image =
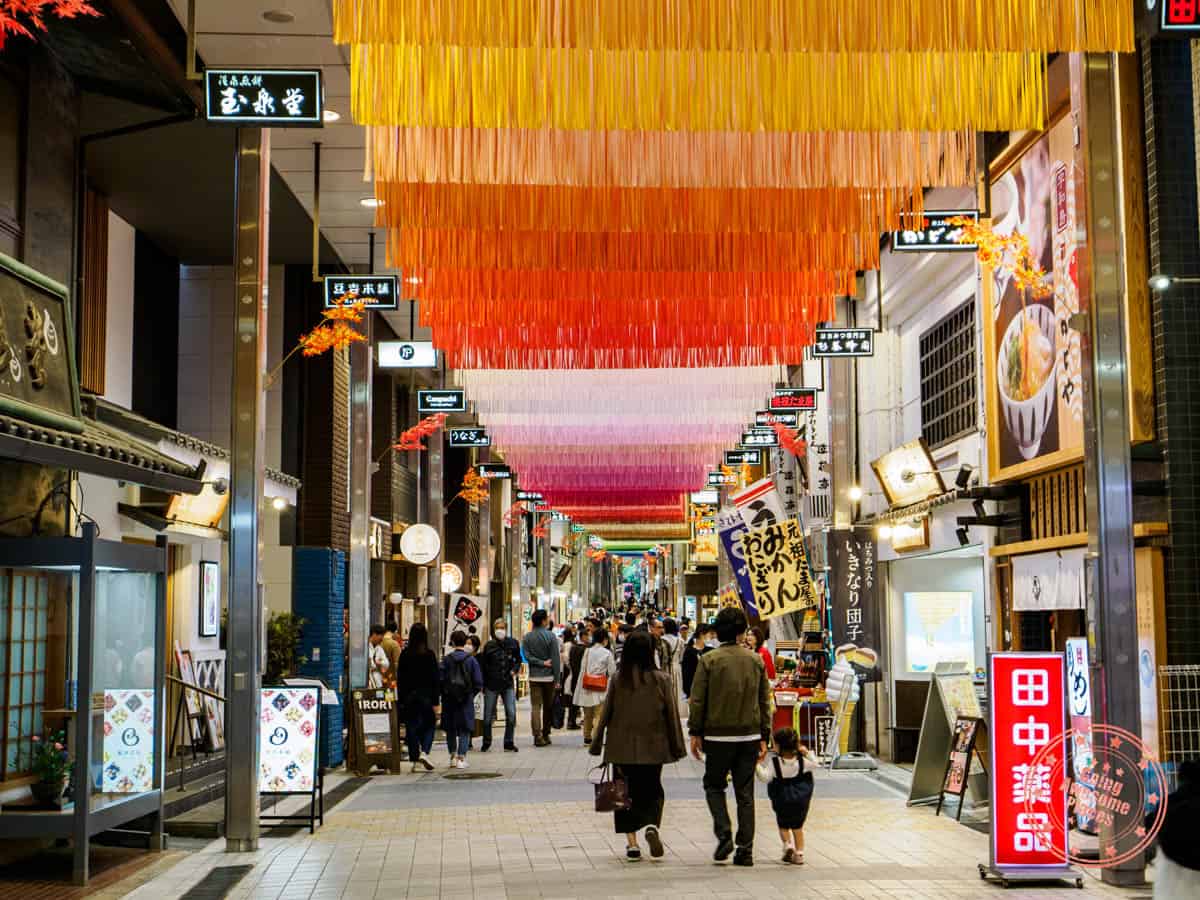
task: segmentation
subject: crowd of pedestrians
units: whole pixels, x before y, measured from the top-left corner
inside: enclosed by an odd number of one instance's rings
[[[805,767],[806,750],[791,728],[772,733],[770,682],[775,670],[762,629],[749,630],[743,611],[727,607],[710,623],[687,623],[631,612],[613,623],[595,617],[556,632],[545,609],[532,612],[531,627],[519,642],[507,632],[504,620],[496,620],[486,644],[473,633],[454,631],[441,661],[430,647],[425,625],[413,624],[403,649],[383,627],[374,627],[370,637],[370,675],[373,684],[395,686],[413,772],[430,771],[435,724],[439,722],[446,736],[450,768],[465,769],[477,725],[481,735],[480,752],[491,750],[497,709],[503,703],[503,750],[516,753],[517,682],[524,665],[530,698],[530,729],[535,749],[551,746],[555,729],[582,730],[583,743],[622,784],[626,800],[614,812],[614,831],[625,836],[628,860],[642,858],[641,839],[653,858],[665,853],[660,830],[664,814],[663,767],[684,758],[689,751],[704,764],[703,791],[712,819],[716,860],[752,866],[755,833],[754,780],[766,782],[787,863],[803,864],[803,828],[812,794],[812,775]],[[736,819],[731,818],[726,796],[732,789]],[[768,760],[768,748],[773,741],[776,753]]]

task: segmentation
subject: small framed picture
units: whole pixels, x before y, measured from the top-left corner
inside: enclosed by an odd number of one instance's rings
[[[218,635],[220,615],[220,563],[204,560],[200,564],[200,595],[199,618],[199,634],[203,637],[214,637]]]

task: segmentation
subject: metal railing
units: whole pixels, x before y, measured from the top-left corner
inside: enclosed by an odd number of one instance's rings
[[[1178,764],[1190,760],[1200,760],[1200,665],[1165,665],[1158,668],[1160,746],[1171,791],[1176,787],[1175,775]]]
[[[187,682],[174,675],[165,674],[166,680],[178,686],[184,691],[192,691],[201,696],[200,705],[203,710],[203,698],[207,697],[224,704],[227,700],[221,695],[209,690]],[[171,734],[172,743],[178,731],[186,706],[186,694],[181,694],[176,710],[175,720]],[[183,759],[181,754],[179,772],[179,791],[185,791],[187,766],[183,763]],[[191,744],[193,764],[197,758],[196,742],[193,738],[189,743]],[[191,737],[190,726],[186,734]]]

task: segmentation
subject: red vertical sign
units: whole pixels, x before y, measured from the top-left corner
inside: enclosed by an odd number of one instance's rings
[[[994,652],[989,658],[991,759],[992,859],[994,869],[1015,868],[1061,867],[1065,864],[1067,809],[1067,794],[1061,778],[1061,766],[1055,768],[1041,751],[1052,745],[1061,747],[1066,724],[1064,655],[1060,653]]]

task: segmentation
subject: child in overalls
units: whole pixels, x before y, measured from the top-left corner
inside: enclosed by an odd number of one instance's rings
[[[791,728],[785,728],[774,732],[773,739],[776,752],[766,763],[757,767],[757,777],[767,785],[783,846],[782,862],[803,865],[804,841],[803,828],[808,814],[813,790],[813,780],[811,772],[805,770],[804,759],[809,750],[800,744],[798,732]]]

